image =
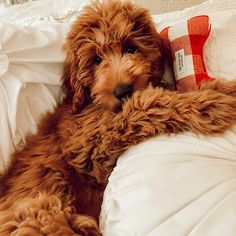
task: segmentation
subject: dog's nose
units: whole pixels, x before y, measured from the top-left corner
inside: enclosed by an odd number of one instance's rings
[[[125,97],[130,96],[133,92],[133,86],[128,84],[121,84],[117,86],[114,91],[113,94],[116,98],[120,100]]]

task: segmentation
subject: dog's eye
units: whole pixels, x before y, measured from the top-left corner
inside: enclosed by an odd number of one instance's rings
[[[95,59],[95,64],[99,65],[102,61],[102,58],[98,56],[96,56]]]
[[[131,54],[135,54],[137,52],[137,48],[134,46],[130,46],[126,49],[126,53]]]

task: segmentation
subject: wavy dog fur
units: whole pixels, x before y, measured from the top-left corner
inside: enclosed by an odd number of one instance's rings
[[[73,26],[67,37],[65,48],[67,53],[62,79],[66,94],[65,100],[56,108],[55,112],[46,115],[39,125],[37,134],[28,136],[25,146],[12,156],[12,162],[8,170],[0,179],[0,235],[89,235],[93,236],[101,235],[98,226],[98,220],[103,194],[106,184],[119,156],[131,146],[150,137],[157,135],[191,131],[197,134],[210,135],[219,135],[236,122],[236,82],[214,81],[202,84],[201,88],[197,91],[182,94],[157,87],[163,74],[165,60],[169,58],[168,49],[162,39],[158,35],[147,11],[128,2],[107,1],[103,3],[96,2],[85,8]],[[130,98],[118,98],[116,90],[121,91],[127,84],[133,93],[129,93]]]

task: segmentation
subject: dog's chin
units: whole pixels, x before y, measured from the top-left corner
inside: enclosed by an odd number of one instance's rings
[[[134,95],[127,96],[121,99],[117,99],[113,94],[107,94],[109,93],[104,94],[100,93],[93,96],[93,103],[103,107],[105,111],[106,110],[114,113],[118,113],[122,111],[123,107],[123,105]]]
[[[118,113],[122,111],[122,104],[124,103],[120,102],[115,106],[110,109],[110,110],[115,113]]]
[[[106,107],[106,108],[112,112],[117,113],[121,111],[122,109],[122,105],[124,101],[125,100],[119,100],[113,97],[111,97],[108,103],[104,104]]]
[[[95,103],[99,104],[103,106],[105,110],[116,113],[118,113],[123,110],[122,109],[123,103],[124,103],[126,99],[119,100],[113,96],[106,96],[106,98],[104,98],[100,97],[94,100],[95,102]]]
[[[112,111],[110,112],[118,113],[122,111],[123,109],[123,105],[130,99],[130,95],[129,97],[126,97],[120,100],[116,99],[117,100],[112,103],[111,102],[109,108],[106,103],[106,105],[108,110]]]

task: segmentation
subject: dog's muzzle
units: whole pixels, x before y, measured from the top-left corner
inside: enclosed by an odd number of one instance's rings
[[[121,84],[117,85],[117,86],[113,92],[113,95],[119,100],[120,100],[124,98],[132,95],[133,91],[133,86],[128,84]]]

